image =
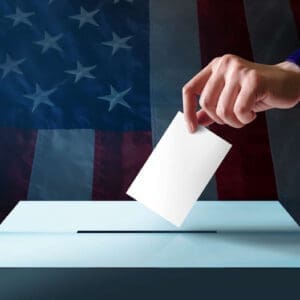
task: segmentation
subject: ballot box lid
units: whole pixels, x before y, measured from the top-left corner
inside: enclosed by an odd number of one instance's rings
[[[91,231],[148,231],[164,231],[229,231],[291,231],[300,229],[297,224],[278,201],[198,201],[195,205],[182,226],[178,228],[146,208],[141,204],[135,201],[20,201],[17,205],[0,226],[0,231],[11,232],[66,232]]]
[[[274,268],[283,267],[300,267],[300,240],[299,227],[278,202],[227,202],[217,201],[197,202],[183,225],[179,229],[153,213],[137,202],[74,202],[70,201],[54,202],[32,202],[20,202],[0,226],[0,267],[59,267],[148,268],[183,268],[270,267]],[[77,230],[90,230],[98,233],[79,234]]]

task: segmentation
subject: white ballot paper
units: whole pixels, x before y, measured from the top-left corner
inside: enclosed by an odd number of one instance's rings
[[[184,220],[222,161],[232,146],[227,142],[204,127],[199,126],[196,132],[192,134],[188,132],[182,112],[178,112],[152,153],[129,188],[127,194],[175,225],[180,226]]]

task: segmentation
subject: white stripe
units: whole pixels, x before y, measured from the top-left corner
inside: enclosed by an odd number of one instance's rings
[[[184,84],[194,75],[199,71],[201,67],[198,25],[197,4],[196,0],[183,1],[183,0],[154,0],[150,2],[150,94],[153,142],[154,146],[158,141],[178,110],[182,110],[182,101],[181,90]],[[201,199],[217,199],[217,194],[214,179],[213,179],[203,193]]]
[[[33,200],[87,200],[91,199],[93,182],[94,148],[94,141],[95,139],[93,130],[39,130],[37,140],[34,159],[28,195],[28,199]]]
[[[275,63],[284,60],[286,56],[299,47],[298,35],[291,9],[290,10],[289,1],[275,0],[244,0],[249,31],[255,60],[262,63]],[[280,200],[299,200],[299,179],[300,161],[299,157],[300,149],[300,141],[299,137],[300,127],[300,105],[297,108],[289,110],[271,110],[266,113],[269,132],[270,142],[277,183],[277,188]]]

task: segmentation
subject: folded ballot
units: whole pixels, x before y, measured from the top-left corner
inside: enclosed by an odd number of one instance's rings
[[[152,153],[127,191],[127,194],[132,197],[176,226],[180,226],[214,174],[222,161],[232,146],[227,142],[204,127],[199,126],[196,132],[192,134],[188,132],[182,112],[178,112]]]

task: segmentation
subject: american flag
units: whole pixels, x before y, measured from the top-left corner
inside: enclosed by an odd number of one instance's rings
[[[7,173],[3,175],[4,183],[1,189],[2,200],[35,199],[126,199],[125,190],[152,149],[149,95],[149,12],[147,1],[114,0],[96,1],[35,0],[19,1],[1,1],[0,8],[2,14],[0,38],[1,39],[0,68],[2,72],[0,91],[1,102],[0,109],[3,113],[0,118],[1,133],[2,147],[2,161],[5,165]]]
[[[300,14],[299,0],[233,0],[229,1],[207,0],[1,0],[0,5],[0,196],[2,208],[21,199],[46,200],[127,200],[126,190],[177,111],[181,108],[181,87],[215,56],[232,53],[257,62],[271,64],[281,61],[299,46]],[[289,111],[272,111],[261,114],[254,123],[240,130],[214,125],[210,128],[233,144],[233,149],[220,168],[202,195],[201,199],[269,199],[292,200],[299,196],[300,145],[299,137],[299,106]]]

